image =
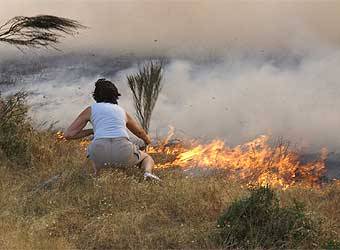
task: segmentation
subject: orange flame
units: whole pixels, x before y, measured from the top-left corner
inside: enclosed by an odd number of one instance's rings
[[[172,144],[171,139],[174,134],[174,128],[170,126],[170,131],[167,137],[156,146],[148,146],[148,153],[160,159],[166,159],[157,161],[156,168],[167,168],[176,167],[184,169],[190,169],[195,168],[224,170],[229,178],[239,180],[249,185],[268,185],[285,189],[296,184],[302,184],[306,186],[312,186],[319,185],[325,172],[325,161],[327,157],[327,149],[322,149],[319,159],[315,161],[306,163],[301,163],[299,153],[290,149],[289,144],[279,139],[273,146],[269,142],[269,137],[264,135],[244,144],[232,148],[227,146],[222,140],[214,140],[207,144],[201,144],[197,141],[177,141]],[[79,142],[80,147],[85,150],[91,141],[84,139]],[[58,140],[66,141],[62,132],[57,132],[56,136]]]
[[[245,181],[249,184],[254,185],[268,185],[280,187],[285,189],[297,183],[302,183],[310,185],[314,185],[318,184],[325,171],[325,165],[324,161],[327,153],[324,149],[319,160],[305,164],[302,164],[299,160],[299,154],[289,149],[289,144],[279,140],[274,146],[270,146],[268,136],[260,136],[254,140],[244,144],[231,148],[225,145],[223,141],[219,140],[215,140],[208,144],[197,144],[197,142],[191,142],[191,146],[185,148],[182,144],[178,144],[163,151],[164,154],[175,154],[175,160],[161,164],[157,164],[157,168],[166,168],[175,166],[186,169],[199,167],[225,170],[230,178],[236,178]],[[150,152],[156,154],[162,153],[157,149],[160,147],[154,147]]]
[[[57,140],[62,141],[66,141],[66,137],[65,139],[64,134],[62,131],[58,131],[58,133],[57,131],[55,135]]]
[[[85,138],[85,139],[80,140],[79,144],[81,148],[85,151],[87,150],[87,148],[91,141]],[[64,138],[64,133],[61,131],[57,131],[55,135],[57,140],[60,142],[65,142],[67,141],[65,137]]]

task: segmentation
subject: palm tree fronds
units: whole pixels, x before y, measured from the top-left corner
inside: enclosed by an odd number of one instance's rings
[[[37,15],[39,16],[30,17],[18,16],[11,19],[2,25],[0,27],[0,42],[3,42],[23,47],[51,47],[55,48],[54,45],[60,42],[58,40],[64,36],[62,34],[72,35],[76,35],[78,29],[82,29],[87,27],[82,25],[77,21],[70,19],[55,16],[47,15]]]
[[[162,75],[163,62],[159,61],[151,61],[150,61],[139,68],[139,72],[133,75],[127,76],[128,85],[132,92],[137,119],[138,119],[142,127],[148,132],[150,124],[151,116],[160,92],[162,88],[161,81],[163,76]]]

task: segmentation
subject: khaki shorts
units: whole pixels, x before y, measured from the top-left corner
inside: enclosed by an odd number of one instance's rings
[[[144,159],[141,159],[141,153],[139,149],[132,143],[126,138],[104,138],[100,139],[95,139],[89,146],[87,152],[88,152],[88,156],[95,164],[97,168],[110,167],[120,167],[122,168],[134,166],[140,163]]]

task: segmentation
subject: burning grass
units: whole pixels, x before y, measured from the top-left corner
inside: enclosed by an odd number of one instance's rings
[[[280,139],[270,144],[268,136],[261,136],[249,142],[232,148],[227,146],[222,140],[214,140],[207,144],[201,144],[197,141],[192,141],[181,143],[168,143],[170,138],[168,135],[168,139],[157,146],[151,147],[150,152],[157,157],[157,154],[164,154],[167,160],[157,163],[157,168],[167,168],[175,166],[185,169],[200,168],[224,170],[229,179],[240,180],[248,185],[258,185],[263,186],[268,185],[285,189],[296,184],[308,186],[315,186],[320,185],[325,172],[325,161],[327,157],[327,150],[323,149],[318,160],[306,163],[301,163],[299,159],[299,153],[289,148],[289,143]]]
[[[327,246],[337,246],[340,236],[340,182],[334,182],[321,186],[317,185],[321,179],[317,167],[303,168],[310,165],[301,164],[294,156],[298,154],[288,150],[283,158],[276,152],[283,147],[271,147],[267,144],[252,144],[248,147],[229,148],[221,144],[218,152],[227,153],[227,161],[224,157],[221,164],[214,162],[210,165],[222,170],[207,174],[206,170],[199,174],[191,175],[186,170],[201,165],[202,159],[193,157],[184,158],[185,153],[197,148],[205,153],[210,153],[210,145],[179,144],[163,143],[157,148],[150,149],[157,162],[156,172],[163,180],[162,185],[143,181],[140,170],[134,169],[125,172],[117,170],[107,170],[96,178],[83,171],[85,156],[83,148],[87,142],[71,141],[59,140],[53,131],[38,132],[27,126],[17,127],[26,131],[18,131],[15,138],[20,139],[20,135],[25,134],[26,152],[30,154],[28,167],[25,160],[22,167],[20,160],[12,161],[6,152],[0,153],[0,247],[6,249],[83,249],[136,248],[140,249],[169,248],[222,248],[218,236],[221,230],[217,225],[218,218],[237,201],[249,195],[248,184],[263,184],[267,183],[257,181],[261,175],[242,175],[244,167],[256,164],[253,170],[256,174],[261,165],[265,166],[265,159],[273,159],[270,167],[265,167],[265,174],[269,168],[274,173],[281,173],[276,168],[287,166],[294,168],[288,171],[287,185],[275,185],[279,200],[279,207],[291,206],[298,201],[305,205],[304,213],[320,224],[314,242],[301,241],[296,244],[288,237],[282,245],[303,248],[321,248]],[[230,164],[224,169],[222,162],[229,162],[231,155],[240,162],[241,170],[235,170],[237,163]],[[309,177],[298,179],[294,177],[301,169],[314,170],[300,175]],[[41,183],[53,177],[57,175],[57,180],[38,188]],[[261,157],[254,160],[250,152],[254,152]],[[241,243],[232,247],[242,247]],[[249,154],[242,157],[241,152]],[[310,166],[319,166],[316,162]],[[252,245],[262,246],[256,242]],[[214,157],[219,159],[219,153]],[[232,176],[236,178],[226,178]]]
[[[142,181],[139,169],[132,170],[128,173],[116,170],[108,170],[102,173],[100,177],[95,178],[83,172],[84,153],[78,142],[67,142],[58,140],[52,132],[35,133],[31,141],[35,143],[31,168],[19,168],[4,159],[0,160],[1,208],[0,242],[4,248],[15,249],[77,248],[84,249],[133,248],[216,248],[222,247],[216,237],[220,233],[216,223],[220,216],[234,201],[246,196],[249,192],[247,186],[233,179],[227,179],[224,171],[206,175],[189,175],[180,168],[160,168],[155,171],[164,180],[161,185]],[[286,206],[298,201],[303,203],[308,214],[320,222],[320,232],[318,236],[317,246],[302,241],[298,248],[323,247],[327,244],[333,244],[332,239],[339,240],[340,228],[340,184],[335,182],[321,188],[302,185],[294,185],[285,190],[277,189],[280,199],[280,204]],[[36,191],[38,184],[60,173],[60,179]]]

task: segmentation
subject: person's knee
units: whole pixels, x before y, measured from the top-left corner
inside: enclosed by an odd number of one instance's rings
[[[149,165],[154,165],[154,161],[152,157],[148,154],[144,152],[142,152],[141,156],[142,160],[141,163],[147,163]]]
[[[146,154],[145,158],[143,159],[149,162],[150,164],[154,164],[154,160],[153,159],[150,155]]]
[[[147,156],[151,164],[154,165],[154,161],[152,157],[149,155]]]

